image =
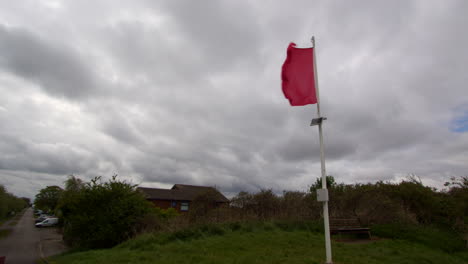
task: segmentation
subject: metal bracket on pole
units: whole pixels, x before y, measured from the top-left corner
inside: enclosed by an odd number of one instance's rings
[[[316,118],[312,119],[310,126],[314,126],[317,125],[322,124],[323,121],[328,119],[325,117],[319,117],[321,118]]]

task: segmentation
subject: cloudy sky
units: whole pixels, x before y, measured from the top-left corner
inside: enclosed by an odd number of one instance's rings
[[[401,180],[410,173],[418,175],[426,185],[440,187],[449,177],[466,175],[468,170],[468,34],[468,1],[148,1],[114,1],[0,0],[0,183],[15,195],[32,197],[46,185],[61,185],[70,173],[87,180],[98,175],[108,177],[117,173],[121,178],[143,186],[168,187],[175,183],[216,186],[226,194],[264,189],[283,190],[305,190],[321,174],[317,128],[308,125],[316,113],[316,106],[291,107],[281,92],[280,72],[289,42],[294,41],[301,47],[309,47],[311,35],[316,35],[319,80],[322,112],[329,119],[324,126],[327,173],[335,176],[337,181],[347,183]]]

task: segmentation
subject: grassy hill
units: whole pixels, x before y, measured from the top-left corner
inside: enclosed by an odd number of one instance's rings
[[[266,263],[323,263],[325,258],[324,253],[324,237],[312,226],[304,226],[300,228],[287,228],[269,223],[258,225],[244,225],[237,224],[226,226],[207,226],[170,233],[158,234],[146,234],[110,249],[70,253],[55,257],[48,262],[57,264],[66,263]],[[468,256],[467,251],[460,251],[450,253],[434,246],[398,239],[379,239],[374,241],[346,243],[333,241],[332,246],[334,263],[442,263],[447,264],[454,263],[468,263]]]

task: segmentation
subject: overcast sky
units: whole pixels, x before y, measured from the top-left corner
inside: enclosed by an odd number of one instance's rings
[[[410,173],[418,175],[425,184],[440,188],[449,177],[468,175],[468,33],[468,1],[156,1],[35,1],[0,1],[0,182],[14,195],[32,197],[46,185],[62,185],[67,176],[73,174],[85,180],[100,175],[108,178],[116,173],[123,179],[148,187],[171,187],[174,183],[215,186],[230,196],[242,190],[254,192],[261,189],[286,190],[304,190],[320,176],[320,159],[317,127],[309,127],[310,120],[316,115],[316,106],[291,107],[281,91],[280,72],[289,42],[295,42],[301,47],[309,47],[312,34],[316,36],[319,80],[322,114],[329,118],[324,125],[324,134],[327,171],[339,182],[350,183],[401,180]]]

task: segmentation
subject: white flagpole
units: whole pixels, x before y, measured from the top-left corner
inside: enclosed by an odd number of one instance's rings
[[[329,219],[328,204],[328,193],[326,183],[326,172],[324,154],[324,148],[322,130],[322,120],[326,119],[321,117],[320,108],[320,102],[319,91],[317,70],[316,59],[316,47],[314,35],[311,40],[313,47],[313,58],[314,76],[316,93],[317,101],[317,107],[318,125],[319,131],[320,149],[321,165],[322,185],[322,189],[325,194],[326,199],[322,199],[323,203],[323,210],[324,222],[325,236],[326,258],[326,263],[331,264],[332,262],[331,242],[330,235]]]

